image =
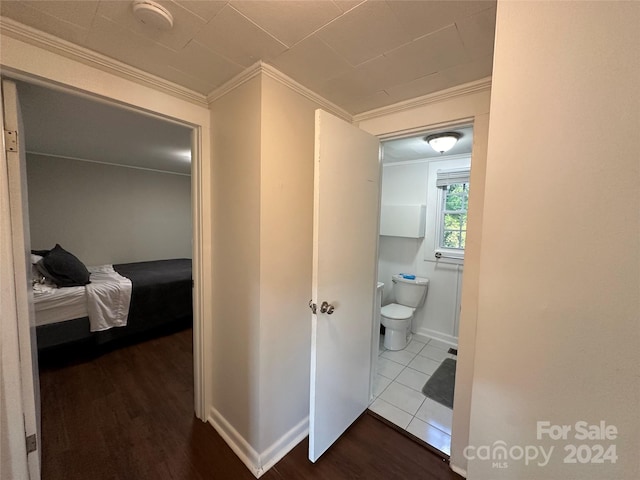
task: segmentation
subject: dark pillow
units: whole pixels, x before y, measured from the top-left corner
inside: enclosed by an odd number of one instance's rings
[[[85,265],[76,257],[62,248],[58,243],[54,248],[44,255],[37,265],[39,271],[48,279],[54,283],[59,287],[83,286],[90,283],[90,274]]]

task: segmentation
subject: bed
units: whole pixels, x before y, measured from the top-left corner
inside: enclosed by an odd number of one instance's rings
[[[110,266],[90,267],[91,282],[85,286],[71,286],[62,288],[34,286],[34,300],[38,349],[42,350],[84,340],[101,344],[117,339],[154,330],[162,326],[173,325],[192,325],[192,267],[190,259],[172,259],[112,265],[111,271]],[[95,307],[90,298],[103,282],[110,289],[98,302],[98,308],[126,310],[124,323],[119,316],[113,325],[102,325],[95,320]],[[125,285],[130,282],[130,295],[128,299],[111,289],[114,282]],[[115,276],[110,272],[115,270]]]

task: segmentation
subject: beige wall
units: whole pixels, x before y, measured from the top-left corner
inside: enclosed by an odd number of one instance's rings
[[[259,366],[260,346],[259,339],[260,317],[260,260],[261,132],[261,111],[260,107],[262,83],[260,77],[255,77],[211,104],[211,132],[214,139],[212,157],[213,258],[212,325],[212,388],[213,424],[225,422],[230,426],[229,435],[240,435],[231,441],[244,441],[255,450],[259,441]]]
[[[27,160],[31,241],[32,249],[49,249],[58,243],[88,265],[96,265],[176,258],[191,258],[192,229],[191,220],[191,178],[187,176],[60,158],[28,154]]]
[[[214,280],[212,424],[222,433],[242,460],[257,474],[267,469],[305,436],[308,428],[310,340],[310,315],[307,305],[311,290],[313,192],[314,112],[318,105],[270,75],[260,73],[212,103],[213,169]]]
[[[474,141],[472,157],[471,183],[474,187],[470,197],[469,210],[469,218],[462,290],[462,303],[458,336],[458,357],[452,433],[451,456],[451,465],[456,471],[464,473],[467,465],[463,452],[468,443],[471,399],[471,389],[474,367],[478,279],[480,253],[482,204],[484,195],[484,176],[486,160],[486,146],[489,116],[490,91],[488,87],[473,90],[466,94],[452,95],[442,92],[432,101],[428,101],[422,106],[409,108],[392,113],[360,119],[359,127],[376,135],[387,137],[398,132],[420,132],[434,126],[453,123],[473,123],[474,131]]]
[[[492,468],[492,461],[469,461],[469,479],[639,479],[640,409],[640,250],[640,161],[640,96],[638,88],[640,65],[636,47],[640,42],[640,5],[635,2],[544,3],[504,2],[498,5],[497,26],[480,267],[476,354],[471,417],[470,444],[477,447],[504,440],[508,447],[529,445],[555,449],[548,466],[525,466],[525,462],[508,459],[508,469]],[[617,446],[617,462],[599,464],[563,463],[568,445],[588,445]],[[587,441],[574,438],[577,421],[617,426],[618,436],[613,440]],[[535,435],[538,420],[571,427],[566,440],[555,441]]]
[[[270,77],[264,76],[262,98],[261,263],[260,275],[261,291],[260,359],[261,433],[260,450],[264,451],[307,418],[309,411],[309,385],[311,330],[311,316],[307,305],[311,294],[314,144],[315,132],[315,111],[317,104]]]

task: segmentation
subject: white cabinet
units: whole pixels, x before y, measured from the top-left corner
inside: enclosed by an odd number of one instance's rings
[[[381,205],[380,231],[380,235],[387,236],[418,238],[423,238],[425,235],[426,209],[426,205]]]

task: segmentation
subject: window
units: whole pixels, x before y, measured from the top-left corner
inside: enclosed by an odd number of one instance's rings
[[[454,258],[463,258],[466,240],[468,199],[469,195],[469,170],[463,170],[437,171],[437,184],[439,191],[439,206],[437,225],[436,249],[442,256]]]
[[[440,243],[440,247],[464,250],[466,237],[467,212],[469,185],[468,183],[453,183],[444,188],[443,198],[442,219],[442,235]]]

